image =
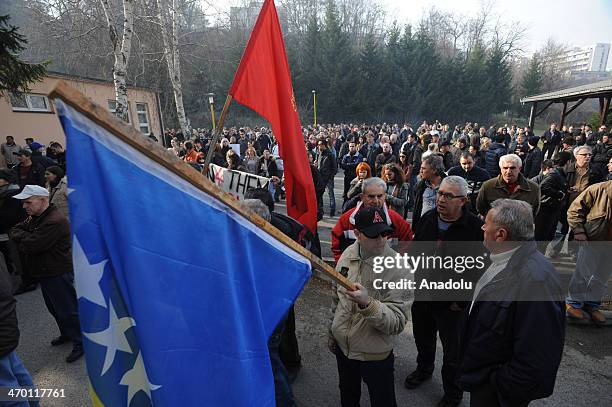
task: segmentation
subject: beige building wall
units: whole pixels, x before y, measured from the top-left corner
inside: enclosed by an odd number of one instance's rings
[[[52,141],[57,141],[66,147],[65,137],[58,118],[55,112],[55,108],[51,101],[51,112],[14,111],[9,98],[3,96],[0,100],[0,142],[5,142],[5,137],[9,135],[14,136],[16,143],[25,146],[25,139],[30,137],[42,144],[47,145]],[[97,104],[108,109],[108,101],[115,100],[114,83],[53,74],[49,74],[43,81],[32,85],[29,94],[48,95],[58,81],[63,80],[67,82],[76,89],[83,93]],[[128,93],[130,124],[139,131],[138,115],[136,109],[136,104],[145,103],[149,124],[149,131],[155,135],[161,143],[161,120],[157,102],[157,94],[152,91],[140,88],[129,88]]]

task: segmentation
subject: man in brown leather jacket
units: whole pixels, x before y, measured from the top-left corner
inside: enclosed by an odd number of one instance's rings
[[[10,235],[17,245],[24,258],[24,266],[30,275],[38,279],[40,283],[45,303],[49,311],[55,319],[60,331],[60,336],[50,342],[55,346],[71,341],[73,345],[72,353],[65,359],[69,364],[83,356],[83,350],[78,313],[76,293],[73,282],[74,278],[71,253],[70,227],[67,219],[55,206],[49,204],[49,191],[37,185],[26,185],[21,194],[12,197],[23,201],[23,206],[28,216],[24,221],[16,225],[11,231]]]

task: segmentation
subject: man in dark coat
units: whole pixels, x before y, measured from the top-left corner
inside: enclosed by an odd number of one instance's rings
[[[530,137],[528,141],[528,151],[524,159],[523,166],[523,172],[526,178],[530,179],[534,177],[539,174],[541,166],[543,159],[542,151],[538,148],[539,137]]]
[[[493,203],[493,207],[488,213],[483,227],[485,244],[491,253],[491,264],[475,286],[466,327],[462,340],[458,380],[460,386],[471,394],[470,407],[511,407],[526,406],[533,400],[550,396],[553,391],[557,372],[563,352],[565,327],[565,315],[563,309],[563,293],[558,274],[549,260],[537,250],[533,237],[533,222],[532,209],[527,202],[506,199],[500,199]]]
[[[560,145],[562,138],[562,134],[556,128],[556,123],[552,122],[550,126],[549,130],[545,131],[542,137],[543,139],[543,146],[542,151],[544,159],[551,159]]]
[[[539,250],[544,253],[549,242],[553,240],[555,236],[561,211],[564,207],[568,191],[566,176],[564,169],[572,157],[571,153],[562,151],[557,154],[557,158],[552,163],[553,167],[549,170],[543,170],[543,174],[541,182],[539,182],[541,194],[540,204],[541,208],[535,219],[535,239],[538,243]],[[545,160],[546,163],[551,160]]]
[[[29,184],[43,186],[45,185],[45,176],[44,178],[45,168],[39,163],[32,160],[32,154],[29,150],[23,149],[13,154],[17,156],[19,163],[13,169],[19,186],[22,190],[24,186]]]
[[[442,158],[437,155],[430,155],[423,160],[420,169],[420,175],[421,179],[416,186],[414,196],[414,208],[412,216],[412,224],[416,225],[424,214],[435,207],[436,203],[436,194],[443,178],[446,176]]]
[[[471,290],[431,290],[421,289],[421,282],[445,282],[460,278],[475,283],[483,272],[474,266],[466,269],[459,273],[454,270],[417,268],[415,275],[416,288],[415,300],[411,308],[414,337],[418,353],[416,370],[407,376],[404,383],[406,388],[413,389],[431,377],[434,367],[436,348],[436,336],[439,334],[443,349],[443,364],[441,369],[444,394],[437,407],[453,407],[459,405],[464,394],[455,381],[459,358],[460,335],[467,315],[467,307],[472,294]],[[483,234],[481,227],[483,223],[478,217],[465,208],[467,202],[468,184],[464,179],[458,176],[450,176],[443,179],[437,194],[437,203],[436,208],[424,214],[416,226],[414,240],[409,251],[442,258],[459,258],[483,256],[482,270],[484,268],[485,250],[482,244]]]
[[[344,180],[343,199],[346,199],[346,195],[350,187],[350,182],[357,176],[356,172],[356,168],[358,164],[362,162],[363,158],[359,152],[357,151],[356,146],[354,141],[348,141],[348,153],[342,156],[340,166],[344,172]]]
[[[22,284],[13,294],[15,295],[34,290],[36,287],[35,281],[29,281],[27,276],[23,274],[20,265],[19,257],[14,242],[9,239],[8,234],[11,228],[25,219],[26,214],[18,200],[11,198],[20,192],[20,189],[16,182],[14,174],[11,170],[5,169],[0,169],[0,251],[4,256],[8,268],[11,272],[21,274],[22,276]]]
[[[465,179],[468,184],[468,191],[469,205],[466,205],[470,210],[473,213],[477,215],[478,213],[476,206],[476,201],[482,184],[491,178],[489,174],[486,170],[475,165],[475,158],[469,153],[462,153],[460,160],[460,165],[451,168],[448,172],[448,176],[459,176]]]
[[[23,201],[23,206],[29,216],[26,220],[16,225],[10,233],[24,259],[24,267],[30,275],[38,279],[40,283],[45,303],[49,311],[55,319],[60,331],[60,336],[50,342],[54,346],[71,341],[73,345],[72,351],[65,360],[70,364],[84,355],[79,321],[72,262],[70,229],[68,219],[53,205],[49,203],[49,193],[46,189],[36,185],[26,185],[21,193],[12,197]]]
[[[375,173],[377,177],[381,177],[383,168],[386,164],[393,163],[397,163],[397,157],[393,153],[391,145],[388,143],[381,143],[382,152],[376,157],[375,164]]]
[[[330,217],[335,216],[336,204],[334,190],[334,177],[337,171],[337,167],[336,160],[330,150],[327,143],[324,139],[320,139],[317,144],[318,150],[316,161],[318,169],[328,192],[330,204]],[[324,206],[321,198],[321,208]]]

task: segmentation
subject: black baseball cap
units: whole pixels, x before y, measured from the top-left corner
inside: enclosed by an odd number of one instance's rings
[[[361,207],[355,216],[355,229],[362,233],[369,238],[375,238],[380,235],[387,235],[394,231],[393,226],[388,224],[386,215],[382,208],[373,207],[369,208]]]

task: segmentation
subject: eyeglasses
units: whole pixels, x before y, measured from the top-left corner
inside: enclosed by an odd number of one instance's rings
[[[457,198],[465,198],[465,196],[457,196],[450,193],[447,193],[438,191],[437,194],[437,198],[441,200],[451,200]]]
[[[592,156],[592,154],[590,153],[581,153],[577,155],[584,156]]]

